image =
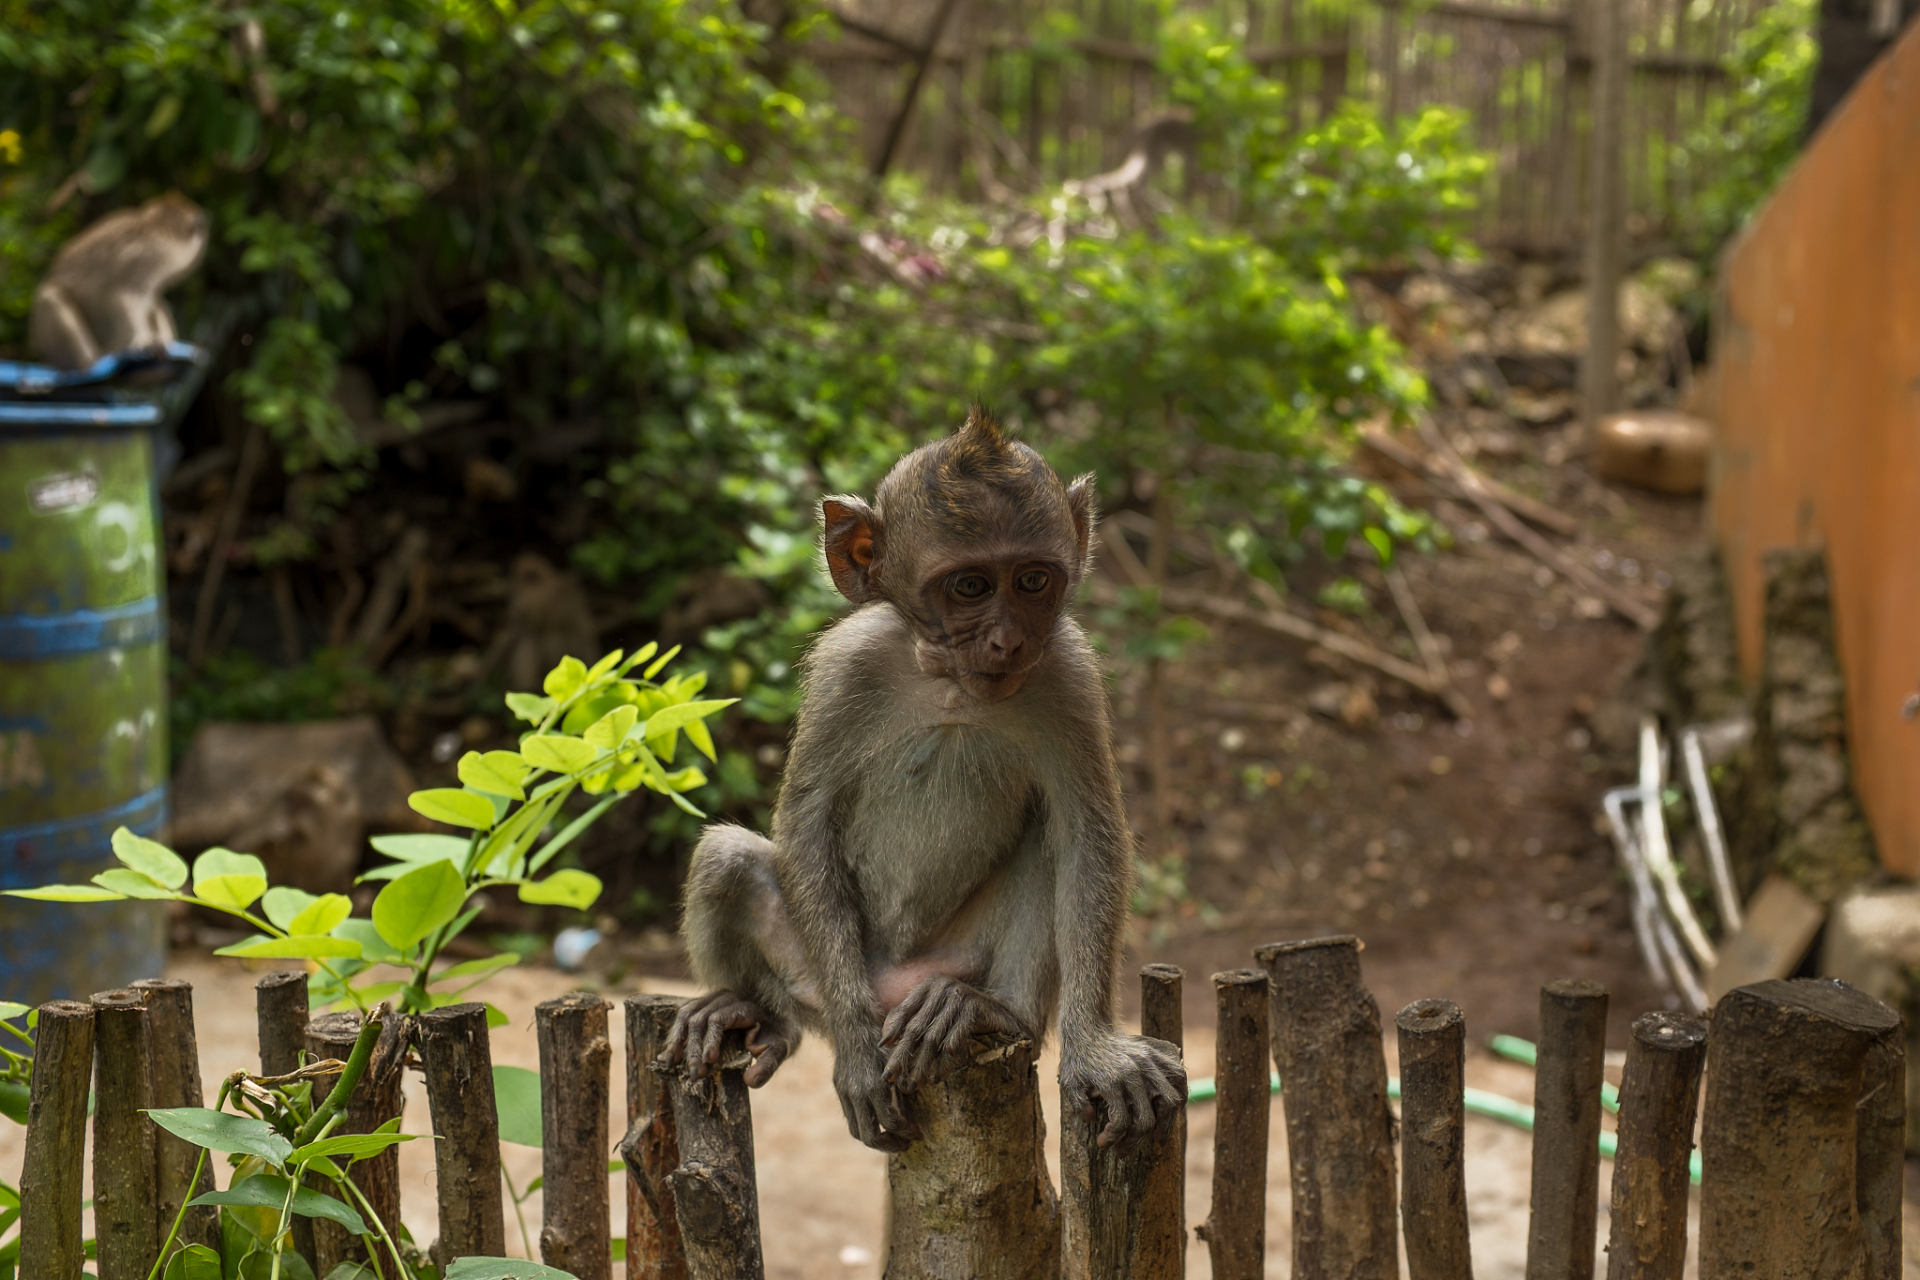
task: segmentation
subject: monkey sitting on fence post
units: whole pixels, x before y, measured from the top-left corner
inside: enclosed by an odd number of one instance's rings
[[[1117,1029],[1112,991],[1135,859],[1112,754],[1106,697],[1095,653],[1065,606],[1087,570],[1094,520],[1092,476],[1065,485],[1033,449],[1003,439],[996,423],[976,407],[958,433],[906,455],[881,483],[872,506],[850,496],[823,501],[824,551],[832,581],[856,608],[820,636],[807,661],[805,695],[769,838],[734,826],[709,826],[694,853],[685,896],[684,929],[694,970],[712,993],[682,1007],[663,1058],[710,1070],[727,1029],[749,1029],[747,1083],[764,1084],[810,1027],[833,1041],[835,1086],[853,1135],[878,1150],[901,1151],[917,1137],[895,1093],[914,1090],[981,1033],[1040,1039],[1059,1008],[1062,1093],[1090,1119],[1096,1097],[1108,1108],[1100,1145],[1136,1139],[1169,1120],[1186,1099],[1184,1066],[1164,1045]]]
[[[186,196],[170,191],[135,208],[116,211],[94,223],[62,247],[34,294],[29,319],[29,347],[34,359],[63,370],[81,369],[112,352],[159,346],[176,340],[175,324],[163,292],[194,269],[208,244],[208,215]]]

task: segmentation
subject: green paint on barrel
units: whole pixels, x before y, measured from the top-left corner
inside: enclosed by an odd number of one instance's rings
[[[150,406],[97,406],[96,421],[73,421],[78,405],[47,405],[36,422],[35,405],[15,402],[0,410],[0,581],[0,890],[85,881],[112,863],[109,840],[118,825],[155,835],[167,817],[166,632],[156,534]],[[164,957],[164,905],[134,902],[70,906],[0,897],[0,997],[30,1003],[85,996],[160,973]]]

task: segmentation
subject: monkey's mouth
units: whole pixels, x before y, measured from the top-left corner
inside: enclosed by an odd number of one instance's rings
[[[958,673],[958,677],[963,686],[971,693],[985,701],[992,702],[1003,700],[1010,697],[1020,689],[1028,674],[1028,669],[1015,671],[995,672],[963,671]]]

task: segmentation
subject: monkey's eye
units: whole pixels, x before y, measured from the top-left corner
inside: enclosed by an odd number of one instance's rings
[[[963,600],[971,601],[981,599],[992,592],[992,582],[982,574],[970,573],[957,577],[951,585],[950,589],[955,596]]]
[[[1045,569],[1031,569],[1019,575],[1015,585],[1024,593],[1037,594],[1046,590],[1050,582],[1050,575]]]

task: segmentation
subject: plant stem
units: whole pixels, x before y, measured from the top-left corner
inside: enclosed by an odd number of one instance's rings
[[[283,1207],[275,1230],[273,1258],[269,1280],[279,1280],[281,1272],[281,1260],[289,1244],[288,1231],[292,1214],[292,1206],[299,1187],[299,1178],[289,1177],[289,1192]]]
[[[384,1017],[391,1012],[384,1002],[375,1009],[361,1027],[343,1074],[323,1103],[301,1127],[294,1137],[295,1147],[309,1145],[326,1125],[345,1105],[365,1072],[382,1029]]]
[[[189,1203],[184,1197],[167,1236],[160,1246],[152,1268],[148,1274],[148,1280],[157,1280],[161,1272],[169,1250],[177,1239],[185,1218]],[[197,1187],[204,1172],[209,1153],[208,1149],[202,1147],[192,1177],[188,1183],[188,1187]]]
[[[404,1262],[399,1254],[395,1240],[364,1193],[348,1178],[343,1178],[337,1183],[357,1201],[362,1211],[374,1226],[376,1238],[386,1244],[395,1265],[397,1280],[405,1280],[407,1270]],[[373,1253],[378,1251],[370,1250],[370,1261]]]
[[[516,1217],[522,1237],[523,1248],[531,1261],[533,1257],[530,1241],[530,1237],[523,1210],[524,1198],[514,1185],[503,1159],[501,1165],[501,1173],[507,1187],[509,1198],[513,1201]]]

